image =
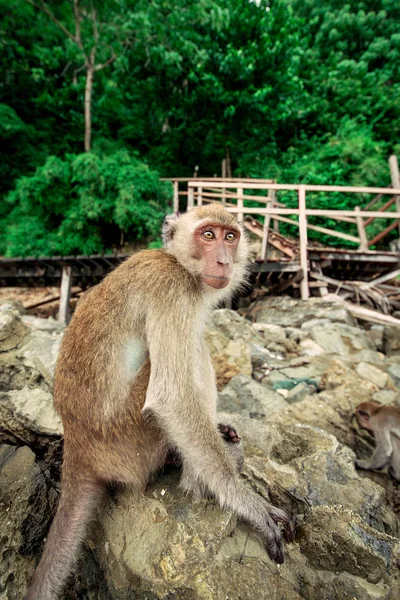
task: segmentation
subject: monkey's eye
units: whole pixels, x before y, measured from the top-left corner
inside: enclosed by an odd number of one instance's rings
[[[205,239],[210,240],[215,238],[214,234],[211,230],[207,230],[203,232],[202,235]]]
[[[234,241],[236,238],[236,234],[232,232],[229,232],[225,237],[226,240],[229,241]]]
[[[370,415],[367,412],[360,410],[359,409],[358,413],[360,416],[366,419],[369,419]]]

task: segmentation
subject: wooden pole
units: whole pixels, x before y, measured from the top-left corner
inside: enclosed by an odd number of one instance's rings
[[[227,164],[226,159],[223,159],[222,161],[222,165],[221,170],[222,178],[225,179],[227,178]],[[226,201],[225,190],[223,187],[222,192],[222,198],[221,196],[222,203],[225,207]]]
[[[198,187],[197,204],[197,206],[202,206],[203,202],[202,193],[202,187]]]
[[[174,213],[178,213],[179,211],[179,183],[178,181],[174,181],[173,186],[174,190],[173,201],[173,209]]]
[[[360,207],[356,205],[355,209],[356,219],[358,231],[359,239],[360,237],[360,242],[359,249],[363,251],[368,251],[368,242],[363,219],[358,213],[360,212]]]
[[[400,176],[399,171],[398,160],[396,155],[391,155],[389,159],[389,164],[391,176],[392,187],[396,189],[396,188],[400,188]],[[400,196],[396,196],[395,200],[396,202],[396,211],[400,213]],[[399,237],[400,235],[400,222],[399,224]]]
[[[189,186],[188,192],[187,207],[187,211],[191,210],[194,206],[194,188]]]
[[[70,297],[71,295],[72,273],[72,266],[64,266],[62,270],[62,274],[60,296],[60,302],[58,315],[57,320],[67,325],[68,318]]]
[[[238,212],[238,219],[239,223],[243,223],[244,219],[244,214],[243,209],[244,205],[243,200],[243,189],[238,189],[237,192],[237,206],[240,212]]]
[[[300,243],[300,265],[303,271],[303,278],[300,283],[301,296],[302,300],[307,300],[309,296],[307,254],[307,228],[306,205],[306,191],[304,185],[300,185],[298,192],[299,225]]]
[[[269,215],[265,215],[264,217],[263,234],[262,238],[261,255],[261,259],[266,261],[267,255],[268,241],[269,231],[271,216]]]

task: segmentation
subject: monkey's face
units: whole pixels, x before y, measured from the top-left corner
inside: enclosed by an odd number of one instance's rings
[[[228,286],[232,276],[236,253],[241,235],[239,229],[233,226],[226,226],[216,222],[202,222],[195,230],[193,234],[194,250],[194,257],[201,261],[201,274],[203,283],[215,289],[221,289]]]
[[[372,403],[362,403],[356,408],[355,415],[357,421],[359,426],[370,431],[374,430],[371,424],[370,419],[372,415],[375,411],[375,405]]]

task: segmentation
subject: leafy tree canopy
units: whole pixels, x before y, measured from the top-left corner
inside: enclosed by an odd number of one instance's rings
[[[344,3],[338,0],[174,0],[80,0],[78,17],[81,45],[77,42],[76,17],[71,0],[0,0],[0,125],[1,151],[0,217],[1,251],[12,254],[87,252],[116,245],[123,229],[124,239],[152,235],[167,200],[160,186],[155,189],[156,176],[191,176],[196,164],[200,175],[220,174],[222,157],[230,157],[233,175],[275,178],[280,181],[337,184],[389,185],[388,155],[400,150],[400,3],[396,0],[367,0]],[[87,57],[95,47],[94,71],[91,95],[91,152],[84,156],[84,104],[88,70]],[[154,203],[154,214],[134,193],[133,171]],[[328,200],[319,195],[320,204]],[[351,207],[350,197],[343,200]]]

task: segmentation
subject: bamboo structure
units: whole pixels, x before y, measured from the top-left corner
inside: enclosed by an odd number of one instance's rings
[[[309,267],[308,248],[308,231],[314,231],[357,244],[360,252],[369,254],[371,247],[400,225],[400,184],[397,157],[391,157],[389,161],[392,181],[392,188],[352,186],[339,186],[296,184],[283,184],[270,180],[242,178],[178,178],[172,179],[174,186],[174,210],[178,202],[177,197],[186,198],[186,209],[191,210],[194,206],[219,201],[231,212],[238,214],[238,220],[262,239],[260,259],[265,261],[267,257],[268,240],[274,232],[279,232],[279,223],[285,223],[298,228],[300,249],[299,256],[299,268],[302,272],[302,279],[299,283],[302,299],[308,299],[310,286],[308,280]],[[307,194],[311,192],[362,194],[375,194],[374,198],[362,209],[359,205],[353,210],[342,210],[307,208]],[[348,223],[355,227],[355,234],[345,233],[332,228],[308,223],[309,217],[320,217]],[[394,221],[380,233],[369,239],[366,227],[376,220],[388,217]],[[276,200],[276,193],[280,191],[290,191],[297,192],[298,200],[297,207],[289,208]],[[250,224],[246,219],[258,216],[262,218],[264,224],[259,227]],[[371,209],[389,195],[390,199],[377,209]],[[186,189],[179,191],[179,184],[185,185]],[[256,195],[264,191],[269,195]]]

